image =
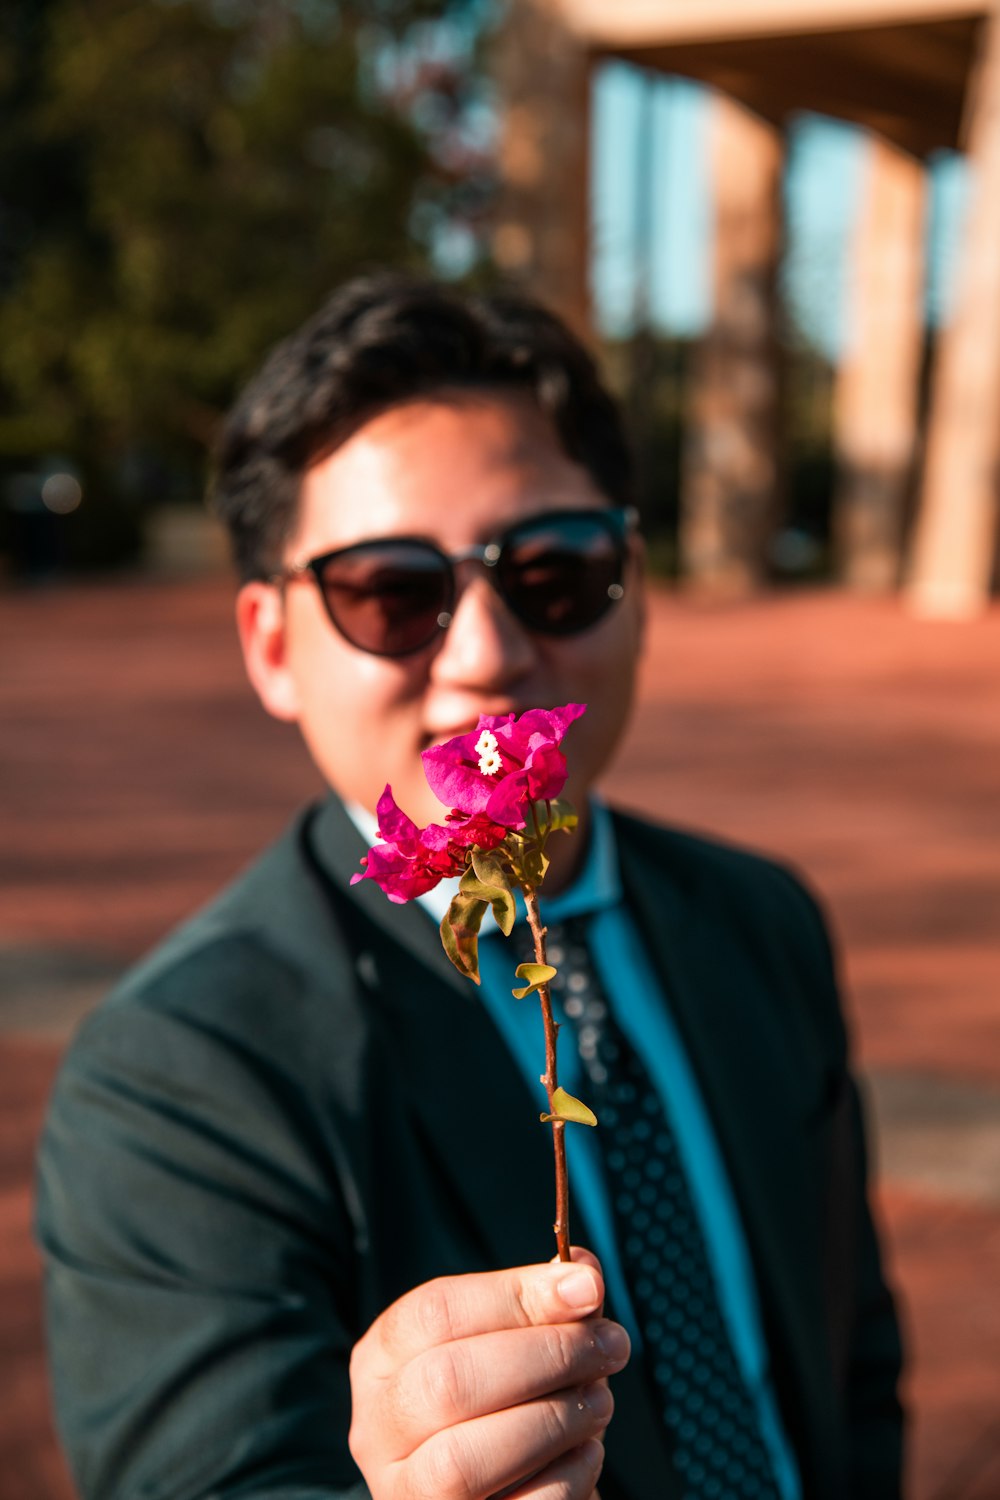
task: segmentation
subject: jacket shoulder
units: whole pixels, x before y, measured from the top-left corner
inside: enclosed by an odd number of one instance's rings
[[[714,836],[659,823],[617,810],[613,814],[624,865],[636,854],[654,863],[672,883],[688,895],[698,897],[710,889],[714,902],[727,897],[746,907],[770,906],[785,909],[791,919],[801,918],[826,940],[826,922],[822,906],[801,872],[790,863]]]
[[[122,1026],[125,1014],[145,1011],[252,1041],[255,1052],[277,1044],[278,1033],[308,1037],[318,1026],[330,1027],[335,1009],[349,1003],[355,988],[353,957],[341,923],[310,857],[308,834],[314,809],[307,809],[294,820],[288,830],[227,887],[130,969],[83,1026],[80,1034]]]

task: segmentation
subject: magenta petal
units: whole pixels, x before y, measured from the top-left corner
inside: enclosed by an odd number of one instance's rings
[[[586,704],[570,704],[552,709],[531,709],[520,715],[481,715],[475,730],[422,752],[425,775],[434,793],[444,805],[469,817],[484,813],[510,827],[523,828],[527,819],[526,803],[529,798],[548,799],[557,796],[566,781],[565,763],[557,748],[569,726],[586,711]],[[497,777],[484,776],[479,767],[479,756],[475,747],[484,728],[497,738],[502,767]],[[517,789],[501,790],[508,777],[520,773],[525,764],[533,768],[530,782],[518,781]]]
[[[527,770],[527,781],[532,800],[551,800],[557,797],[563,789],[567,776],[567,765],[565,756],[554,746],[548,745],[531,754]]]
[[[493,785],[492,778],[485,777],[480,770],[474,748],[478,736],[473,734],[459,737],[440,746],[432,747],[422,753],[425,776],[433,792],[444,805],[471,814],[484,811]]]
[[[496,719],[496,726],[492,731],[497,739],[500,752],[506,766],[510,763],[513,768],[518,768],[522,765],[530,747],[529,736],[521,730],[521,721],[509,715],[506,720]]]
[[[492,849],[502,842],[509,830],[507,827],[494,822],[486,814],[479,814],[469,817],[463,814],[456,814],[449,823],[452,847],[455,852],[463,851],[475,845],[484,850]]]
[[[476,729],[472,736],[473,744],[477,741],[482,731],[487,730],[498,737],[509,730],[510,726],[517,723],[517,717],[513,712],[499,715],[480,715]]]
[[[419,828],[395,803],[390,786],[387,785],[377,804],[378,831],[379,837],[387,843],[397,843],[403,845],[415,844],[419,837]]]
[[[531,797],[528,782],[528,772],[520,770],[504,778],[495,788],[489,800],[486,811],[491,819],[511,829],[521,829],[526,825]]]
[[[401,904],[434,888],[447,870],[438,869],[431,863],[411,857],[394,844],[386,843],[373,846],[369,852],[363,878],[371,878],[392,901]]]
[[[383,889],[388,899],[396,904],[404,904],[434,888],[439,882],[440,877],[436,875],[430,876],[423,872],[415,872],[412,876],[401,877],[391,885],[383,885]]]
[[[441,825],[431,824],[421,830],[417,830],[419,846],[423,851],[446,852],[450,846],[452,836],[449,829]]]
[[[414,863],[395,843],[382,843],[374,846],[369,851],[366,862],[366,874],[384,889],[398,878],[408,877]]]
[[[570,725],[586,711],[586,704],[569,704],[549,710],[539,709],[529,710],[518,719],[518,727],[527,736],[539,733],[552,743],[560,744]]]

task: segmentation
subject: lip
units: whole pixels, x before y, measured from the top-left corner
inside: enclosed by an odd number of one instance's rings
[[[466,735],[475,731],[478,722],[478,718],[458,726],[446,729],[428,731],[423,737],[421,749],[424,750],[444,744],[456,738]]]
[[[484,707],[474,716],[456,725],[445,728],[434,728],[427,731],[423,737],[422,749],[443,744],[455,738],[474,732],[477,728],[479,719],[486,715],[493,717],[504,717],[511,713],[518,717],[525,710],[512,705],[506,705],[499,707]]]

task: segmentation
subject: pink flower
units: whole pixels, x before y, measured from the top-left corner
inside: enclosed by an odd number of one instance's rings
[[[493,849],[503,841],[509,831],[507,827],[497,823],[484,814],[467,815],[454,810],[447,814],[446,820],[447,830],[453,843],[464,849],[470,849],[475,846],[483,850]]]
[[[474,844],[483,849],[494,848],[505,836],[508,830],[483,817],[457,820],[448,827],[432,824],[421,830],[396,804],[388,785],[377,805],[379,843],[373,846],[364,858],[365,869],[352,876],[351,885],[365,878],[374,880],[393,902],[402,904],[434,888],[442,879],[462,873],[465,868],[468,849]]]
[[[471,817],[482,815],[511,830],[525,827],[531,802],[557,798],[565,783],[568,767],[559,746],[570,724],[584,713],[587,705],[571,704],[550,710],[532,709],[519,716],[480,716],[476,729],[422,753],[425,775],[437,797],[455,812]]]

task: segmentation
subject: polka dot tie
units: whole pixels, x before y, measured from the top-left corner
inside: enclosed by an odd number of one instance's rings
[[[584,1100],[595,1110],[621,1256],[665,1422],[675,1441],[673,1456],[685,1500],[777,1500],[778,1491],[753,1404],[736,1361],[718,1301],[713,1273],[672,1129],[645,1068],[614,1021],[587,948],[584,917],[548,926],[548,959],[560,971],[552,987],[555,1002],[575,1031],[581,1062],[589,1081]]]

